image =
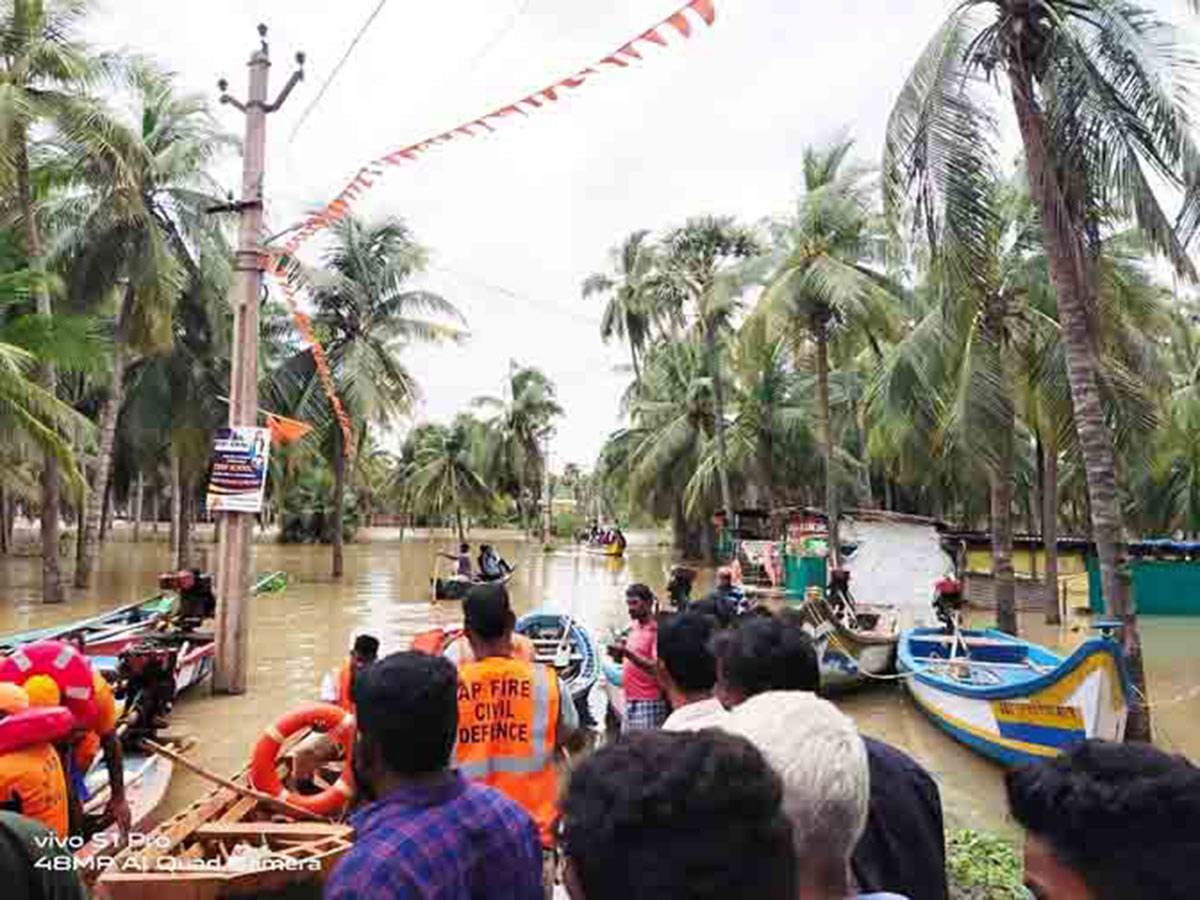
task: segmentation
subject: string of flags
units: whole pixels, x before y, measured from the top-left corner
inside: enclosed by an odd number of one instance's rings
[[[299,274],[296,254],[308,240],[344,218],[361,198],[380,182],[388,169],[418,161],[422,155],[446,143],[494,132],[498,123],[515,116],[526,117],[555,103],[569,91],[574,91],[608,71],[627,68],[634,62],[643,60],[643,55],[650,46],[665,48],[669,46],[665,34],[673,33],[688,40],[699,25],[712,27],[716,17],[715,0],[691,0],[666,17],[640,33],[594,63],[557,80],[546,87],[449,130],[389,152],[366,163],[325,207],[309,216],[293,233],[282,249],[272,251],[270,270],[283,290],[286,302],[301,337],[311,345],[318,373],[342,430],[348,457],[353,455],[354,445],[350,421],[336,392],[324,352],[314,336],[309,318],[300,310],[296,297]]]

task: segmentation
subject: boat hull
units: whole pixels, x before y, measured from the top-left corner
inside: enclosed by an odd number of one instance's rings
[[[571,623],[570,645],[572,660],[570,670],[563,678],[563,683],[577,704],[585,702],[600,674],[600,654],[593,638],[588,630],[573,619]],[[557,634],[561,636],[563,622],[567,617],[562,614],[538,611],[521,616],[517,621],[515,631],[537,641],[536,635],[551,633],[557,628]]]
[[[1110,640],[1089,640],[1065,660],[1036,645],[1028,645],[1030,658],[1040,665],[1036,677],[1004,684],[973,686],[956,683],[948,674],[956,664],[949,662],[931,664],[911,651],[911,645],[902,639],[899,657],[900,670],[910,675],[905,684],[917,707],[947,734],[990,759],[1009,766],[1053,757],[1090,738],[1121,741],[1127,717],[1128,684],[1118,646]],[[995,642],[1023,643],[996,632],[979,632]],[[918,629],[923,632],[936,633],[933,629]]]

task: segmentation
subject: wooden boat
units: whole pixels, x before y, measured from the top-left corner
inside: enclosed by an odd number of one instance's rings
[[[900,635],[898,613],[893,607],[830,601],[825,593],[811,588],[804,603],[797,612],[813,639],[819,662],[822,692],[835,692],[850,689],[870,681],[872,677],[885,675],[894,671],[898,643]]]
[[[516,568],[512,568],[500,578],[487,581],[477,578],[469,579],[457,576],[445,578],[437,577],[431,580],[432,592],[432,598],[435,602],[440,601],[461,601],[471,587],[476,585],[489,583],[507,585],[512,579],[516,572]]]
[[[600,673],[600,654],[589,631],[569,614],[544,611],[535,611],[522,616],[517,620],[515,631],[531,639],[534,645],[536,661],[555,667],[563,684],[578,704],[585,703]],[[569,630],[564,650],[564,629]]]
[[[85,645],[85,651],[92,660],[92,664],[112,680],[116,676],[121,652],[144,640],[169,641],[179,646],[175,677],[177,694],[205,680],[212,672],[215,649],[214,636],[209,632],[167,629],[171,621],[168,615],[143,624],[124,628],[100,638],[94,643],[89,640]],[[280,570],[259,577],[251,588],[250,595],[254,597],[283,590],[287,583],[287,575]],[[174,603],[174,594],[167,594],[168,601]],[[65,633],[73,633],[73,628]]]
[[[143,834],[153,814],[166,796],[174,770],[172,760],[137,748],[125,748],[123,756],[126,796],[131,810],[131,834]],[[101,815],[110,797],[108,772],[101,754],[85,776],[88,798],[84,805],[84,814],[89,818]],[[118,827],[111,824],[90,838],[86,845],[75,853],[78,864],[86,871],[99,865],[100,859],[111,854],[118,845]]]
[[[16,633],[0,638],[0,656],[21,645],[34,641],[58,639],[78,635],[83,636],[85,653],[93,657],[117,657],[124,648],[143,638],[166,620],[172,612],[177,596],[174,591],[161,591],[143,600],[129,604],[91,618],[62,625]],[[251,597],[284,589],[288,575],[280,570],[260,576],[251,589]]]
[[[0,655],[8,653],[17,647],[35,641],[59,639],[70,634],[80,633],[84,635],[87,647],[100,646],[107,650],[110,641],[114,639],[121,640],[124,634],[133,630],[141,630],[158,621],[170,612],[176,595],[170,592],[159,592],[141,601],[129,604],[94,617],[62,625],[30,630],[0,637]]]
[[[994,630],[956,630],[923,627],[902,632],[897,661],[913,700],[941,729],[978,752],[1008,766],[1054,756],[1090,737],[1120,742],[1124,734],[1130,690],[1119,645],[1107,636],[1086,641],[1066,659],[1040,646]]]
[[[612,558],[623,558],[626,546],[619,542],[600,543],[596,542],[589,542],[584,545],[585,553]]]
[[[351,845],[353,830],[349,826],[321,821],[295,821],[254,797],[228,787],[220,787],[151,831],[138,848],[128,848],[115,855],[97,882],[97,893],[113,900],[214,900],[218,898],[262,895],[310,884],[319,884]],[[234,780],[239,785],[247,784],[244,774]]]

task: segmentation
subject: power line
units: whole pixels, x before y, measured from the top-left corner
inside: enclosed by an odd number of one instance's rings
[[[430,263],[429,267],[473,283],[482,288],[529,305],[538,307],[562,316],[568,317],[585,324],[595,327],[600,325],[601,319],[576,312],[554,303],[534,298],[497,284],[489,282],[468,272],[442,264]]]
[[[355,36],[339,61],[326,79],[313,101],[307,106],[294,127],[289,139],[289,146],[293,143],[301,128],[311,113],[320,102],[335,79],[350,57],[354,50],[380,13],[388,0],[380,0],[376,6],[367,18]]]

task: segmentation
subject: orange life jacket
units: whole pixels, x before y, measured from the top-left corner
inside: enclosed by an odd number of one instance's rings
[[[53,745],[42,743],[0,755],[0,804],[8,805],[16,798],[21,815],[35,819],[62,838],[68,837],[68,802],[66,781],[58,754]]]
[[[349,659],[343,664],[338,677],[338,690],[337,705],[347,712],[353,715],[356,711],[352,696],[353,665]]]
[[[538,826],[544,847],[553,847],[553,824],[557,815],[558,779],[554,761],[561,698],[558,680],[550,667],[512,658],[491,657],[459,667],[458,701],[459,720],[455,757],[456,768],[466,777],[499,789],[531,814]]]

